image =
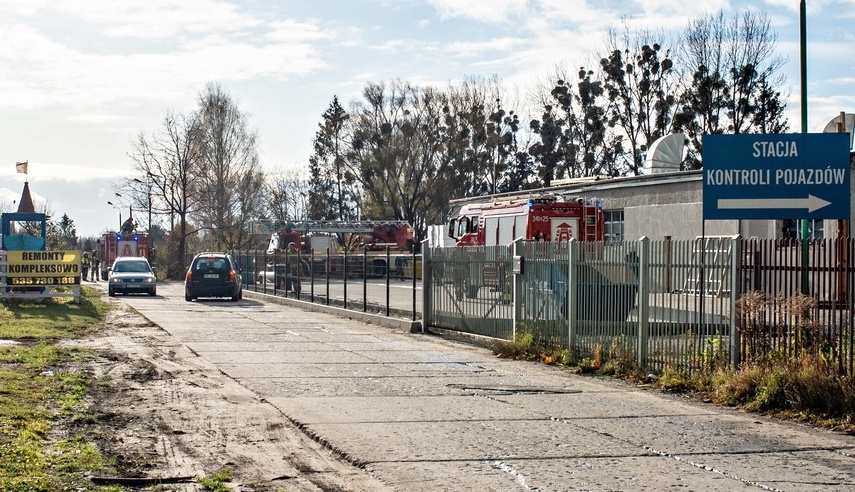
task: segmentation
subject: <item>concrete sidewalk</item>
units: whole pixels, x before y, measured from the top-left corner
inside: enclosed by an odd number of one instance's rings
[[[242,302],[185,302],[176,286],[162,286],[158,292],[166,297],[155,302],[142,298],[127,298],[127,302],[205,359],[274,406],[306,432],[341,457],[365,468],[393,489],[405,491],[472,490],[762,490],[806,491],[855,489],[855,438],[645,390],[628,384],[572,375],[555,367],[496,358],[489,350],[444,339],[264,302],[262,296],[246,293]]]

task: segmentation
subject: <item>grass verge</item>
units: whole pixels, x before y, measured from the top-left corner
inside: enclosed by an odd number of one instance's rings
[[[77,418],[91,382],[87,374],[73,369],[74,365],[93,356],[89,351],[61,346],[59,341],[85,335],[96,329],[109,308],[100,298],[99,291],[83,286],[81,301],[78,305],[64,298],[51,299],[38,303],[27,301],[8,301],[0,304],[0,392],[0,491],[118,491],[123,489],[115,487],[102,487],[91,484],[87,477],[110,469],[110,463],[89,441],[85,435],[58,434],[50,432],[61,423]]]

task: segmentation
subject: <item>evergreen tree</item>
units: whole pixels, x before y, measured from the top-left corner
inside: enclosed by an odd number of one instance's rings
[[[56,249],[74,249],[77,247],[78,239],[75,225],[73,220],[64,212],[57,225],[58,229],[56,232],[58,236],[57,239]]]
[[[355,218],[355,207],[357,198],[354,188],[354,177],[348,170],[346,159],[348,144],[349,121],[350,117],[340,104],[336,95],[329,107],[323,114],[313,144],[314,152],[309,161],[309,189],[308,218],[313,219],[330,219],[345,220]]]

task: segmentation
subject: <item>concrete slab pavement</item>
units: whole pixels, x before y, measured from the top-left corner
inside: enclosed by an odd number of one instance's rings
[[[185,303],[179,289],[161,286],[162,299],[128,298],[127,302],[167,332],[280,411],[309,434],[346,459],[361,464],[395,490],[749,490],[855,490],[855,438],[653,392],[627,384],[576,376],[549,366],[495,358],[488,350],[315,312],[268,304],[259,296],[236,303],[210,302]]]

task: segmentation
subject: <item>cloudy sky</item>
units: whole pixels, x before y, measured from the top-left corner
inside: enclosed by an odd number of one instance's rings
[[[778,36],[779,54],[789,59],[785,66],[792,129],[800,130],[798,0],[684,2],[673,0],[278,0],[115,0],[0,0],[0,203],[8,209],[20,196],[25,175],[15,173],[15,162],[29,160],[29,183],[37,202],[46,200],[55,215],[66,213],[76,222],[79,235],[95,235],[118,225],[114,184],[130,172],[131,141],[137,133],[157,130],[168,111],[190,112],[206,82],[219,82],[247,114],[260,135],[262,164],[266,170],[305,166],[311,151],[311,141],[321,115],[336,94],[346,107],[367,83],[402,79],[417,85],[444,86],[470,76],[498,76],[506,86],[524,94],[528,88],[547,79],[556,66],[582,66],[603,44],[603,32],[627,16],[635,27],[679,32],[689,19],[720,8],[728,14],[748,8],[769,14]],[[820,131],[839,111],[855,112],[855,0],[808,0],[808,119],[810,131]]]

